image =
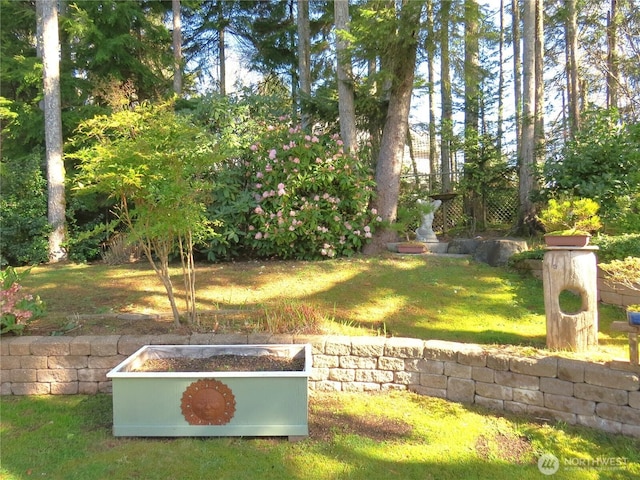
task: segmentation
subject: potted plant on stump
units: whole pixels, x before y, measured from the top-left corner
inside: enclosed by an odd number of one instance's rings
[[[550,199],[546,208],[542,210],[539,219],[546,231],[544,238],[547,246],[577,247],[585,247],[588,243],[592,233],[600,229],[602,225],[598,215],[599,205],[594,200],[586,198],[563,197],[559,199]]]
[[[640,258],[636,257],[627,257],[623,260],[614,260],[607,263],[603,263],[599,265],[602,270],[608,274],[607,283],[621,285],[635,291],[640,291]],[[633,304],[626,307],[629,324],[633,325],[640,326],[640,304]]]

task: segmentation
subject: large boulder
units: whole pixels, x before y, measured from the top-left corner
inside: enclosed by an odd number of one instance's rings
[[[507,264],[510,257],[516,253],[528,250],[528,246],[525,240],[504,238],[506,239],[495,239],[485,240],[480,243],[473,254],[474,260],[488,264],[492,266],[503,266]]]
[[[468,238],[456,238],[450,241],[448,247],[447,253],[454,254],[473,254],[482,241],[480,237],[472,239]]]

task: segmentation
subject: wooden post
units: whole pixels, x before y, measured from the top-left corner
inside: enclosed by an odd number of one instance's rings
[[[548,247],[543,260],[543,283],[547,333],[546,340],[547,348],[559,350],[571,350],[579,353],[597,345],[598,323],[597,300],[597,265],[595,253],[596,247]],[[568,313],[561,310],[559,299],[560,293],[565,289],[581,295],[581,309],[577,312]]]

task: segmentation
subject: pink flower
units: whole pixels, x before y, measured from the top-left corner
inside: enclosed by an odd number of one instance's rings
[[[262,188],[262,184],[260,183],[256,183],[255,186],[256,189],[260,189]]]
[[[259,179],[263,178],[263,176],[264,176],[262,172],[260,172],[260,171],[256,173],[256,177]]]
[[[364,231],[368,233],[368,232],[372,231],[371,230],[370,226],[366,225],[368,226],[364,226]]]
[[[265,167],[265,171],[267,172],[271,172],[272,170],[272,166],[269,164],[268,163]]]
[[[262,239],[263,238],[263,234],[261,232],[257,232],[255,235],[255,239],[258,240]]]
[[[275,149],[271,149],[269,152],[269,158],[271,159],[275,159],[277,153]]]
[[[373,215],[377,215],[377,210],[376,208],[372,208],[371,211],[371,212]]]
[[[255,213],[259,215],[261,215],[265,212],[263,210],[260,206],[257,206],[254,210]]]
[[[292,159],[293,163],[299,164],[300,163],[300,159],[296,157],[295,159],[294,157],[293,161]]]
[[[313,136],[311,139],[311,142],[314,143],[318,143],[319,141],[319,140],[317,136]]]
[[[250,146],[250,150],[255,152],[256,150],[257,152],[258,146],[254,144]]]

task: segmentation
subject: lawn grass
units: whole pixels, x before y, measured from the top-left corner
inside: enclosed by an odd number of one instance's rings
[[[319,262],[259,261],[197,265],[198,308],[203,310],[222,309],[242,309],[250,316],[254,312],[275,307],[284,301],[295,301],[320,312],[326,320],[324,327],[327,332],[355,335],[378,334],[485,344],[515,345],[539,349],[545,346],[546,328],[542,284],[540,280],[501,268],[490,267],[467,258],[389,255],[380,257],[360,257]],[[168,312],[169,308],[163,288],[146,263],[119,266],[97,265],[36,266],[24,284],[45,299],[51,316],[116,312]],[[599,348],[586,355],[592,360],[628,359],[628,344],[625,334],[610,331],[611,322],[626,319],[621,308],[599,304]],[[569,294],[562,302],[567,309],[579,308],[579,298]],[[175,289],[181,286],[180,268],[173,269]]]
[[[4,397],[0,400],[2,411],[2,463],[0,477],[4,480],[20,480],[30,478],[95,480],[238,479],[407,479],[544,479],[537,467],[538,458],[544,453],[551,453],[560,460],[560,470],[553,479],[625,479],[640,476],[640,440],[560,424],[546,425],[515,417],[500,416],[475,407],[465,406],[406,392],[387,392],[383,394],[325,393],[313,392],[310,399],[310,437],[293,444],[281,438],[124,438],[111,436],[111,397],[107,395]]]
[[[513,479],[544,479],[537,466],[539,456],[550,452],[560,460],[560,470],[553,479],[626,479],[640,476],[640,440],[562,424],[544,425],[525,418],[499,415],[474,406],[465,406],[401,391],[381,394],[312,392],[310,400],[310,438],[297,443],[271,438],[190,438],[154,439],[113,437],[110,395],[4,397],[0,398],[2,457],[0,479],[13,480],[32,478],[69,479],[254,479]],[[522,352],[544,349],[545,327],[542,283],[536,279],[462,258],[423,256],[390,256],[310,262],[255,261],[198,266],[199,309],[241,309],[249,313],[276,306],[284,301],[296,301],[325,313],[327,330],[352,334],[378,334],[515,346]],[[91,265],[36,266],[24,285],[46,300],[51,316],[121,312],[166,312],[168,308],[164,292],[151,269],[143,263],[123,266]],[[625,319],[621,309],[600,305],[600,349],[586,354],[589,359],[627,358],[627,338],[609,331],[611,321]],[[576,297],[564,299],[568,309],[580,304]],[[179,269],[175,269],[175,286],[180,286]]]

